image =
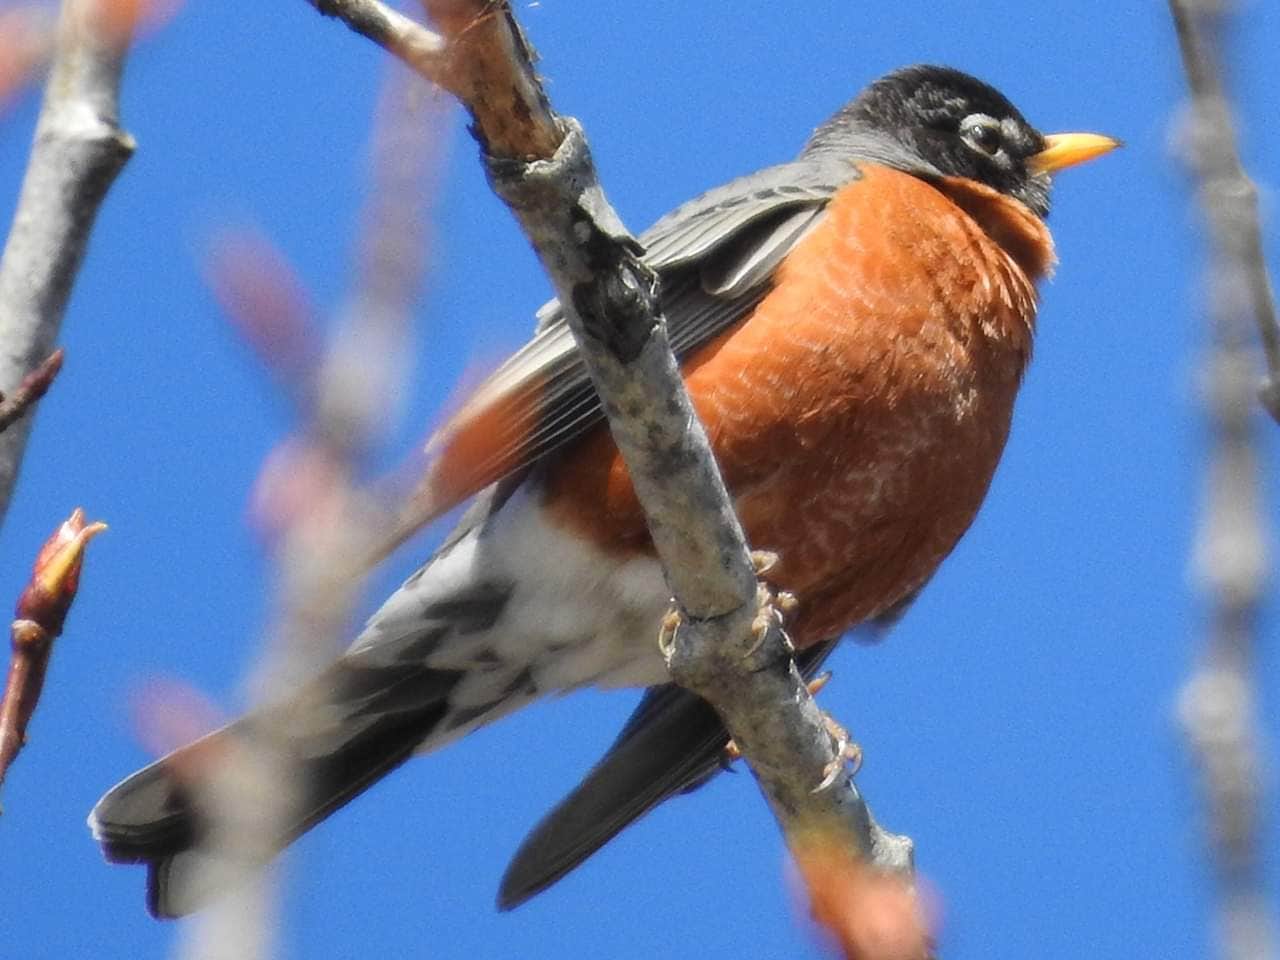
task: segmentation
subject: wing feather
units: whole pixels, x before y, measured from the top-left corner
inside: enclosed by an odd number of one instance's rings
[[[713,190],[667,215],[640,237],[646,261],[662,278],[662,304],[672,345],[678,357],[684,357],[748,315],[768,291],[771,277],[780,262],[819,220],[827,201],[843,184],[859,175],[854,166],[798,162],[774,167]],[[539,327],[536,336],[481,385],[460,412],[433,438],[427,449],[433,460],[428,482],[432,515],[438,515],[502,477],[517,473],[588,430],[603,418],[599,403],[558,304],[554,300],[538,311]]]

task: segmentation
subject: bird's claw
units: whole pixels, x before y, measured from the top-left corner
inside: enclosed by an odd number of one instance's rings
[[[669,661],[674,650],[674,645],[677,632],[683,621],[682,615],[674,603],[665,613],[661,622],[658,637],[658,643],[659,649],[664,658]]]
[[[823,779],[812,792],[816,794],[828,789],[836,782],[847,763],[852,765],[850,776],[856,776],[861,767],[864,755],[861,746],[854,741],[845,727],[824,711],[822,715],[824,725],[835,744],[836,757],[825,766]],[[742,758],[742,754],[735,740],[731,739],[726,743],[721,756],[721,766],[726,769],[733,763]],[[828,684],[832,677],[831,671],[827,671],[807,681],[806,685],[810,694],[815,696]]]
[[[859,744],[853,741],[846,729],[829,715],[823,712],[823,721],[828,733],[835,743],[836,756],[824,769],[824,778],[812,792],[816,794],[828,789],[837,781],[847,762],[853,766],[849,776],[856,776],[861,767],[863,759],[863,752]],[[826,674],[814,681],[819,688],[826,683],[830,675]]]
[[[752,550],[749,556],[755,575],[759,577],[771,570],[779,561],[779,556],[776,552],[764,550]]]
[[[744,654],[744,659],[751,660],[761,650],[774,624],[781,628],[784,615],[793,611],[798,604],[797,598],[790,591],[776,591],[762,579],[757,582],[756,606],[757,612],[751,626],[753,641]],[[752,565],[758,579],[778,564],[780,555],[771,551],[757,550],[750,553]],[[786,631],[780,629],[780,635],[788,653],[795,653]]]

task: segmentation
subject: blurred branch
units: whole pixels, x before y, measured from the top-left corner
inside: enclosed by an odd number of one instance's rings
[[[1223,955],[1230,960],[1265,960],[1276,957],[1274,924],[1265,900],[1261,851],[1262,776],[1255,700],[1258,608],[1267,573],[1264,512],[1261,507],[1253,405],[1255,359],[1249,345],[1251,324],[1260,328],[1271,374],[1261,398],[1274,418],[1279,415],[1280,349],[1269,280],[1261,250],[1255,188],[1240,164],[1229,104],[1222,84],[1218,45],[1224,21],[1220,4],[1170,0],[1192,94],[1191,117],[1186,152],[1210,235],[1208,287],[1212,347],[1206,363],[1205,391],[1211,447],[1206,496],[1196,552],[1197,574],[1213,605],[1211,631],[1202,661],[1180,693],[1179,714],[1201,775],[1207,810],[1208,844],[1218,890]]]
[[[305,291],[283,257],[261,237],[222,238],[209,277],[230,318],[297,403],[298,429],[265,463],[255,493],[254,514],[271,547],[275,588],[273,621],[250,681],[254,705],[280,703],[333,655],[345,632],[362,581],[333,573],[350,570],[350,557],[368,555],[392,515],[360,481],[381,430],[392,418],[405,376],[409,320],[420,288],[426,201],[421,177],[440,139],[422,91],[409,88],[402,70],[387,81],[374,127],[372,187],[356,249],[355,279],[331,341],[320,343]],[[248,960],[272,955],[274,900],[260,870],[310,792],[291,744],[277,742],[268,729],[244,736],[199,779],[212,823],[196,885],[231,891],[201,914],[184,954],[191,957],[230,956]]]
[[[0,10],[0,112],[4,109],[19,90],[23,88],[46,61],[52,49],[54,33],[52,19],[48,11],[33,3]]]
[[[64,0],[61,10],[51,71],[36,128],[35,139],[10,232],[0,262],[0,390],[11,390],[52,350],[99,206],[110,186],[134,149],[133,139],[118,126],[118,92],[129,35],[122,27],[121,15],[102,0]],[[0,435],[0,519],[6,511],[25,448],[31,418],[25,418]]]
[[[470,112],[492,187],[510,206],[549,274],[603,404],[644,510],[678,607],[664,646],[673,678],[714,705],[749,763],[789,838],[819,830],[887,869],[910,869],[910,841],[879,830],[857,790],[819,711],[791,661],[790,649],[768,591],[759,586],[747,545],[671,351],[660,311],[656,278],[639,259],[639,247],[604,197],[580,126],[553,113],[532,67],[533,57],[507,3],[484,0],[424,0],[425,11],[443,33],[426,42],[376,3],[310,0],[323,13],[340,17],[458,96]],[[430,66],[401,51],[410,34],[417,50],[431,48]]]
[[[904,876],[872,869],[837,844],[828,843],[821,835],[812,835],[792,845],[795,861],[809,899],[811,918],[839,949],[844,960],[923,960],[932,956],[933,942],[926,916],[912,883]]]
[[[1273,418],[1280,422],[1280,325],[1277,320],[1272,287],[1262,247],[1256,187],[1241,164],[1230,103],[1224,89],[1217,53],[1224,3],[1220,0],[1169,0],[1192,97],[1190,137],[1187,159],[1198,178],[1201,203],[1209,226],[1221,281],[1233,289],[1215,296],[1231,295],[1233,314],[1251,314],[1259,332],[1266,359],[1268,378],[1259,396]]]
[[[0,701],[0,785],[4,780],[9,768],[25,743],[27,727],[39,700],[54,640],[62,631],[66,616],[76,595],[85,547],[90,539],[107,528],[100,522],[86,524],[83,511],[78,507],[39,551],[30,581],[19,598],[11,628],[12,655],[3,697]]]

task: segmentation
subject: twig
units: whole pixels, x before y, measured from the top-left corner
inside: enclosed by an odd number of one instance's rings
[[[118,91],[128,38],[97,0],[65,0],[61,10],[53,62],[15,215],[0,264],[0,389],[10,390],[51,351],[100,203],[134,148],[132,139],[118,125]],[[6,511],[25,448],[30,424],[29,418],[0,435],[0,520]]]
[[[816,792],[839,762],[835,744],[794,665],[777,617],[759,589],[745,540],[668,343],[653,274],[639,260],[639,248],[605,198],[578,124],[553,114],[532,68],[533,57],[506,3],[477,0],[423,0],[428,16],[443,30],[445,49],[434,54],[442,85],[459,96],[472,115],[492,186],[512,209],[547,270],[596,387],[645,512],[681,616],[668,661],[673,678],[713,704],[749,762],[789,839],[821,832],[869,857],[874,864],[903,871],[910,868],[910,841],[879,830],[845,770]],[[368,19],[378,4],[310,1],[396,53],[403,33],[393,43],[382,39],[386,13],[371,28]]]
[[[1258,610],[1267,570],[1252,408],[1255,359],[1248,343],[1251,314],[1261,331],[1272,378],[1261,393],[1265,406],[1276,417],[1280,352],[1268,275],[1262,257],[1254,188],[1241,167],[1229,107],[1221,80],[1216,43],[1222,24],[1219,5],[1170,0],[1193,97],[1187,160],[1198,179],[1198,194],[1210,232],[1209,304],[1213,344],[1206,366],[1206,401],[1211,440],[1206,502],[1197,544],[1196,565],[1201,585],[1213,603],[1211,630],[1204,658],[1180,693],[1179,713],[1194,759],[1198,762],[1207,810],[1208,845],[1218,891],[1223,956],[1231,960],[1265,960],[1276,956],[1274,922],[1266,905],[1260,853],[1263,803],[1255,702]]]
[[[9,768],[25,743],[27,727],[39,700],[54,640],[62,631],[66,616],[76,595],[85,547],[90,539],[107,528],[102,522],[86,524],[83,511],[78,507],[39,551],[30,581],[18,600],[15,619],[11,626],[12,655],[3,697],[0,701],[0,785],[4,780]]]
[[[390,52],[426,79],[452,92],[447,70],[448,64],[443,38],[378,0],[306,0],[322,15],[338,19],[355,32],[364,36]]]
[[[0,433],[4,432],[11,425],[25,414],[30,407],[43,397],[60,371],[64,357],[64,351],[60,348],[52,353],[34,370],[27,374],[12,395],[7,397],[0,393]]]

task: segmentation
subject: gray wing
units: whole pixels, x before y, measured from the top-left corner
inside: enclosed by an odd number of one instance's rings
[[[662,281],[662,305],[672,346],[678,357],[686,356],[747,315],[769,290],[771,277],[782,260],[819,221],[828,200],[841,186],[860,175],[849,163],[797,162],[767,169],[711,191],[673,211],[640,236],[645,262],[658,272]],[[488,379],[432,444],[437,450],[447,445],[451,427],[499,403],[510,412],[497,426],[489,458],[472,466],[476,488],[518,471],[584,432],[602,418],[602,412],[557,301],[540,309],[537,335]]]
[[[849,163],[816,163],[809,161],[797,161],[768,168],[714,189],[678,207],[654,223],[639,239],[645,250],[644,260],[659,272],[692,263],[722,248],[727,240],[743,236],[742,232],[783,211],[821,208],[839,188],[859,175],[856,166]],[[774,266],[790,247],[778,249]]]

